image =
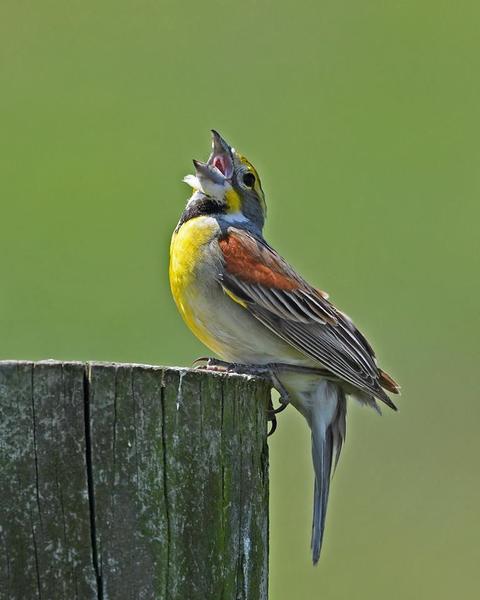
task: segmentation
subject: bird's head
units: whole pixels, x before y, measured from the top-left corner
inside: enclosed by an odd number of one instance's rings
[[[187,175],[183,180],[195,190],[187,205],[187,210],[194,211],[196,207],[206,206],[206,199],[209,204],[209,210],[211,214],[216,212],[228,222],[239,222],[244,221],[261,230],[266,216],[266,206],[263,192],[257,171],[249,161],[226,142],[219,133],[212,130],[212,151],[206,163],[194,159],[195,175]]]

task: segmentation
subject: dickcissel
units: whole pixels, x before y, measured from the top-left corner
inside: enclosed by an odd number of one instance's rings
[[[263,238],[262,231],[266,215],[266,203],[259,176],[253,165],[226,142],[217,132],[213,131],[212,151],[207,162],[194,161],[195,175],[189,175],[183,180],[194,189],[172,236],[169,273],[172,293],[179,311],[189,328],[205,345],[227,363],[268,372],[284,403],[289,402],[304,416],[311,430],[313,464],[315,475],[313,519],[311,544],[313,563],[318,563],[322,542],[332,467],[338,460],[346,430],[346,396],[351,396],[362,403],[377,409],[376,398],[395,410],[394,405],[384,390],[397,394],[400,388],[392,378],[378,367],[373,348],[348,317],[330,302],[326,293],[307,283]]]

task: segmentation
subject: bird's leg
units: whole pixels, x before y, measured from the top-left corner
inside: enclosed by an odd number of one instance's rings
[[[289,403],[289,396],[287,391],[279,379],[275,371],[274,365],[267,364],[263,365],[252,365],[241,363],[230,363],[213,358],[206,359],[201,358],[194,362],[206,361],[206,367],[200,367],[209,370],[223,370],[227,372],[262,377],[267,379],[271,384],[280,394],[280,403],[285,406]],[[275,410],[279,413],[284,408]]]
[[[270,373],[271,383],[277,390],[280,394],[279,400],[280,404],[279,408],[274,408],[272,399],[270,396],[268,409],[267,416],[271,423],[271,427],[269,433],[268,431],[267,437],[271,436],[275,431],[277,427],[277,420],[276,415],[283,411],[288,406],[289,402],[289,397],[288,393],[283,385],[278,378],[274,370],[271,368]]]
[[[275,371],[275,365],[265,364],[267,365],[252,365],[240,363],[231,363],[214,358],[202,357],[194,361],[195,368],[255,376],[267,379],[273,388],[279,392],[280,396],[279,400],[280,405],[276,410],[270,397],[267,413],[268,419],[272,424],[271,428],[267,435],[271,436],[277,428],[277,422],[276,415],[284,410],[289,403],[289,394],[279,379]]]
[[[282,383],[279,379],[274,369],[270,365],[270,376],[273,387],[279,392],[280,396],[279,401],[281,405],[278,409],[275,410],[275,413],[278,413],[284,410],[289,403],[289,396],[288,392]]]

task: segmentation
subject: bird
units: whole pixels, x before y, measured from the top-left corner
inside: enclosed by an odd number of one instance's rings
[[[229,364],[234,371],[267,374],[280,395],[281,408],[290,403],[303,415],[311,431],[312,457],[314,472],[314,494],[311,545],[313,565],[318,563],[322,546],[331,477],[340,455],[346,432],[347,397],[380,411],[377,399],[395,411],[396,407],[386,392],[398,394],[400,388],[393,378],[379,367],[371,345],[346,314],[334,306],[327,293],[310,284],[264,240],[263,232],[267,208],[259,174],[251,162],[233,147],[216,131],[212,129],[212,149],[207,162],[193,161],[195,174],[188,175],[182,180],[193,189],[171,238],[169,273],[171,291],[179,312],[189,328],[218,358],[208,359],[206,367],[216,369]]]

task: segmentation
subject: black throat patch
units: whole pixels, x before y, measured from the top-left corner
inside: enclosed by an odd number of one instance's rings
[[[190,206],[186,208],[182,214],[175,230],[177,232],[184,223],[193,218],[204,215],[225,214],[226,210],[225,207],[209,197],[206,196],[196,201]]]

